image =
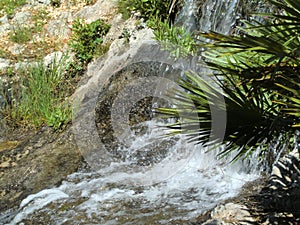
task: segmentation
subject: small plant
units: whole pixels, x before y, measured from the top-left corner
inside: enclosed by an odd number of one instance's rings
[[[17,28],[10,32],[9,36],[11,41],[12,41],[19,44],[23,44],[31,40],[32,40],[33,36],[32,31],[31,33],[31,28],[27,27],[17,27]]]
[[[103,20],[99,19],[87,25],[84,20],[80,19],[75,19],[72,29],[73,30],[73,34],[70,45],[72,49],[75,53],[76,58],[83,67],[89,63],[94,57],[96,52],[102,52],[98,50],[100,49],[103,42],[103,37],[106,35],[110,28],[110,25],[106,24]]]

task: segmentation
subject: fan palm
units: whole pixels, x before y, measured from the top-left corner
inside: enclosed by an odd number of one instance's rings
[[[191,141],[210,146],[217,141],[226,146],[220,154],[225,155],[236,150],[236,159],[250,154],[259,147],[261,156],[265,156],[274,150],[280,150],[289,146],[296,131],[300,126],[300,69],[299,65],[300,47],[299,37],[300,27],[300,0],[287,0],[279,1],[269,0],[269,2],[277,7],[280,13],[268,14],[260,14],[261,17],[266,18],[263,23],[256,21],[249,22],[244,21],[245,25],[236,35],[230,36],[212,32],[199,34],[199,36],[210,39],[210,43],[203,43],[198,46],[205,50],[202,54],[206,66],[213,71],[210,75],[214,77],[216,82],[212,84],[206,81],[201,74],[189,73],[178,82],[185,91],[174,91],[173,96],[175,108],[162,108],[156,110],[166,117],[177,117],[181,114],[187,115],[184,121],[180,120],[176,123],[167,126],[176,133],[185,133]],[[219,140],[212,128],[212,117],[210,109],[212,106],[225,113],[226,106],[227,123],[224,138]],[[221,99],[215,96],[222,96],[224,104],[220,103]]]

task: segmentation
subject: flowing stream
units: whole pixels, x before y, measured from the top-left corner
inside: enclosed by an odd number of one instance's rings
[[[239,161],[234,164],[228,164],[230,159],[217,160],[215,151],[208,152],[202,147],[187,143],[183,136],[167,137],[161,138],[166,131],[160,128],[161,122],[154,119],[137,125],[135,129],[144,131],[139,133],[133,130],[131,145],[124,150],[129,157],[121,162],[112,163],[109,168],[105,168],[92,172],[88,169],[69,175],[65,181],[59,186],[51,188],[29,196],[23,200],[16,215],[8,224],[103,224],[107,225],[168,224],[186,224],[225,199],[237,195],[244,184],[259,177],[260,170],[255,160]],[[184,19],[191,17],[196,8],[193,0],[187,0],[182,12],[177,21],[186,20],[189,24],[183,23],[192,30],[196,26],[203,31],[212,30],[228,34],[231,26],[234,23],[239,0],[207,0],[202,7],[202,15],[198,23],[194,17],[190,20]],[[142,149],[151,149],[152,153],[158,155],[147,160],[148,151],[139,151]],[[133,165],[137,168],[136,172],[131,169],[129,173],[127,169]]]
[[[167,137],[163,139],[157,137],[162,135],[165,131],[157,128],[160,124],[154,120],[140,125],[149,129],[136,138],[127,150],[128,155],[135,156],[136,150],[148,145],[164,148],[168,147],[166,155],[159,164],[164,166],[154,169],[155,165],[147,166],[139,165],[145,169],[145,174],[140,171],[126,173],[126,165],[137,164],[136,160],[141,158],[131,157],[125,162],[113,164],[109,167],[96,172],[79,172],[70,175],[60,186],[45,190],[29,196],[23,200],[20,206],[21,210],[9,224],[31,224],[105,224],[109,225],[140,224],[185,224],[223,200],[236,195],[245,183],[258,177],[258,166],[250,162],[238,162],[229,166],[227,160],[216,160],[214,152],[206,152],[201,146],[185,143],[183,137]],[[181,168],[176,168],[176,173],[173,173],[173,162],[176,157],[180,160],[184,159],[183,163],[179,164]],[[160,176],[165,177],[160,182],[149,184],[149,179],[157,180]],[[162,171],[169,171],[170,176],[166,178]],[[152,172],[147,175],[147,169]],[[169,145],[163,144],[167,140]],[[187,149],[190,154],[185,154]]]

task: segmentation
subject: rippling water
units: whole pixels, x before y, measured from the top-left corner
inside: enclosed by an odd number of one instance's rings
[[[215,158],[216,152],[207,152],[200,146],[185,143],[183,137],[175,137],[177,141],[172,141],[173,137],[158,138],[164,131],[158,130],[156,121],[152,121],[141,124],[143,127],[148,126],[147,132],[136,138],[128,149],[128,160],[117,163],[113,163],[110,167],[102,169],[96,172],[82,172],[71,174],[60,186],[44,190],[23,200],[20,206],[20,211],[9,224],[18,224],[22,221],[26,224],[111,224],[184,224],[223,200],[236,195],[240,189],[247,181],[251,181],[260,175],[256,165],[249,162],[238,162],[231,165]],[[167,140],[171,142],[163,158],[161,157],[158,147],[151,160],[155,159],[156,163],[141,164],[137,160],[149,160],[139,158],[136,153],[145,146],[157,146],[166,147],[162,143]]]

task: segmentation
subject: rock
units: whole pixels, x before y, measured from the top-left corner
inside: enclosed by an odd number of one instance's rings
[[[159,80],[159,73],[170,65],[170,74],[165,74],[166,80],[171,73],[182,69],[186,66],[190,68],[193,66],[186,61],[180,60],[175,62],[168,57],[169,53],[161,50],[157,42],[153,40],[153,31],[150,29],[140,29],[135,32],[135,39],[131,39],[125,45],[123,40],[117,39],[111,44],[109,52],[103,57],[90,64],[87,72],[83,79],[80,86],[72,97],[77,114],[73,119],[73,130],[77,140],[77,144],[85,159],[93,169],[97,170],[101,167],[111,163],[115,158],[123,157],[122,153],[118,151],[118,140],[113,132],[118,130],[118,137],[126,137],[127,129],[116,129],[112,130],[112,124],[110,116],[111,106],[118,95],[125,97],[129,101],[135,101],[135,97],[139,98],[147,94],[152,97],[152,93],[146,93],[147,90],[156,90],[157,86],[155,80]],[[119,93],[123,88],[131,84],[131,83],[140,79],[147,81],[139,86],[134,86],[135,94],[130,94]],[[145,152],[140,155],[145,154],[146,158],[152,160],[153,157]],[[146,165],[147,163],[139,161],[136,163]],[[161,157],[164,158],[164,153],[160,152]],[[153,76],[148,77],[154,70]],[[108,146],[109,151],[105,150]],[[150,85],[156,85],[156,88]],[[121,108],[116,108],[122,110],[123,104]],[[115,116],[119,113],[116,111]],[[95,120],[97,125],[95,127]]]
[[[25,47],[24,45],[15,43],[16,44],[12,44],[14,45],[8,47],[8,52],[9,50],[12,54],[17,55],[22,54],[24,52],[25,48]]]
[[[202,224],[203,225],[226,225],[226,223],[223,223],[225,222],[219,220],[213,219],[214,220],[210,220]]]
[[[60,39],[64,39],[68,37],[70,35],[71,31],[68,27],[65,21],[57,20],[51,20],[48,25],[47,30],[48,33],[50,37],[56,37]]]
[[[212,219],[220,222],[220,224],[238,224],[242,225],[253,224],[255,221],[251,216],[246,206],[234,203],[228,203],[226,204],[217,206],[212,212],[211,215]]]
[[[299,149],[295,148],[295,149],[286,155],[279,159],[277,163],[273,166],[271,175],[267,185],[262,192],[262,195],[269,196],[265,198],[263,205],[267,208],[274,208],[277,210],[282,210],[286,212],[294,213],[300,215],[300,158]]]
[[[7,35],[8,31],[10,31],[12,29],[12,25],[9,24],[9,23],[5,23],[1,25],[0,26],[0,37],[5,36],[3,35]]]
[[[17,28],[23,26],[24,24],[29,25],[29,22],[31,18],[31,13],[29,11],[26,11],[22,12],[17,12],[12,20],[13,21],[11,22],[15,24]]]
[[[72,20],[72,16],[71,12],[62,12],[58,18],[54,20],[49,21],[47,28],[46,28],[48,33],[50,37],[55,37],[60,39],[64,39],[68,37],[71,33],[71,29],[69,28],[68,23],[69,22]]]
[[[16,70],[28,67],[34,67],[38,66],[38,63],[36,62],[18,62],[16,63],[15,63],[13,67],[14,67],[15,71]]]
[[[54,63],[59,65],[63,57],[63,53],[59,51],[57,52],[53,52],[44,57],[43,62],[44,66],[46,67],[52,64],[54,64]]]
[[[2,58],[0,58],[0,71],[5,69],[9,67],[10,65],[10,60]]]
[[[36,5],[40,4],[49,5],[51,4],[51,0],[27,0],[27,3],[32,5]]]
[[[51,186],[58,184],[68,175],[76,171],[81,163],[82,157],[76,146],[74,138],[69,129],[61,134],[55,134],[50,131],[50,129],[47,129],[35,135],[29,135],[27,140],[23,141],[13,148],[0,149],[0,193],[4,193],[0,197],[0,211],[2,212],[20,204],[21,200],[25,198],[29,195],[40,191]]]
[[[8,17],[9,16],[5,15],[1,17],[0,20],[0,24],[3,24],[1,25],[8,23]]]
[[[76,18],[78,17],[84,19],[88,22],[92,22],[98,19],[103,18],[111,17],[116,9],[114,1],[100,0],[98,0],[95,4],[91,6],[87,6],[82,9],[78,12],[76,13],[74,17]]]

